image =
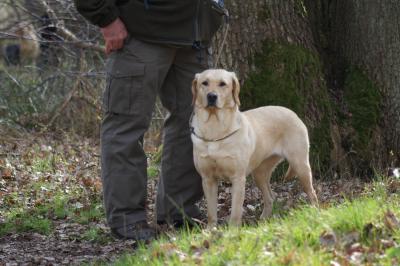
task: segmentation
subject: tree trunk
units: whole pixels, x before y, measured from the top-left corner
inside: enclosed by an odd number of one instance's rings
[[[241,94],[243,106],[242,110],[263,105],[283,105],[296,111],[309,128],[311,144],[311,158],[315,174],[321,176],[333,176],[372,175],[374,169],[381,171],[399,161],[400,141],[400,51],[400,18],[400,3],[392,0],[376,1],[336,0],[256,0],[245,2],[237,0],[226,0],[226,5],[231,14],[230,29],[219,66],[236,71],[243,85]],[[220,32],[214,44],[214,54],[219,53],[224,34]]]
[[[274,0],[254,0],[245,2],[238,0],[227,0],[225,2],[230,14],[229,33],[222,51],[222,57],[219,65],[222,67],[235,70],[241,79],[245,79],[250,72],[256,70],[253,60],[256,53],[260,51],[263,42],[270,41],[285,42],[302,46],[315,52],[313,44],[312,33],[307,20],[305,6],[301,4],[301,1],[291,0],[286,1]],[[217,36],[214,45],[215,54],[219,53],[223,39],[223,29]]]
[[[391,0],[377,1],[335,0],[307,0],[306,4],[307,8],[312,11],[310,17],[313,27],[314,36],[325,62],[328,85],[342,108],[338,113],[342,143],[345,150],[354,154],[347,161],[356,172],[367,168],[382,171],[399,163],[400,157],[400,21],[400,2]]]
[[[303,120],[309,128],[311,143],[311,159],[316,175],[325,175],[330,170],[331,152],[333,143],[330,136],[332,109],[329,103],[329,97],[322,69],[322,65],[313,40],[313,36],[307,15],[307,11],[302,1],[292,0],[285,1],[277,0],[258,0],[245,2],[237,0],[226,1],[227,7],[231,14],[230,29],[222,55],[220,66],[235,71],[238,75],[243,86],[241,96],[243,110],[263,105],[282,105],[295,111]],[[223,38],[223,29],[215,40],[214,51],[218,55]]]
[[[335,25],[338,33],[333,40],[334,49],[340,57],[344,59],[345,63],[359,67],[377,86],[382,97],[380,104],[380,113],[378,127],[375,136],[372,140],[375,144],[373,160],[379,168],[386,167],[399,162],[400,156],[400,17],[400,2],[391,0],[373,1],[342,0],[337,2],[335,13]]]

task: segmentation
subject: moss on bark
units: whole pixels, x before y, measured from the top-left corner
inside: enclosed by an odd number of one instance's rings
[[[309,130],[310,135],[311,151],[310,156],[314,171],[318,175],[324,173],[330,166],[331,161],[330,158],[332,143],[330,136],[330,127],[332,119],[332,109],[325,83],[323,79],[322,68],[319,58],[316,54],[309,50],[297,45],[285,43],[265,42],[261,51],[253,59],[256,66],[257,70],[250,74],[243,87],[241,98],[243,105],[243,109],[248,109],[266,105],[278,105],[287,107],[295,111],[306,124]]]
[[[364,173],[369,169],[356,169],[359,168],[372,168],[371,161],[374,157],[374,150],[372,146],[374,142],[374,134],[378,126],[381,114],[381,106],[382,98],[376,86],[361,69],[351,66],[346,72],[343,93],[343,103],[348,113],[339,113],[339,123],[343,131],[343,137],[347,142],[346,150],[351,152],[356,155],[357,161],[362,160],[353,164],[354,171]]]

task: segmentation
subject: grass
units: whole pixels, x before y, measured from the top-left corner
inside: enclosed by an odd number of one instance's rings
[[[391,210],[395,215],[400,216],[400,196],[389,192],[393,180],[380,179],[370,186],[362,196],[354,200],[347,200],[340,204],[330,203],[317,210],[304,203],[288,210],[284,202],[277,202],[273,207],[274,218],[266,222],[261,222],[256,226],[246,225],[240,228],[221,227],[214,230],[202,230],[198,228],[193,231],[186,230],[176,233],[168,233],[147,247],[141,247],[132,255],[125,255],[116,261],[115,265],[182,265],[329,265],[333,260],[343,265],[357,264],[351,260],[352,244],[358,244],[361,253],[360,264],[392,265],[400,262],[400,229],[390,229],[385,222],[387,211]],[[102,204],[100,174],[98,170],[97,151],[89,141],[78,144],[45,144],[31,142],[30,146],[14,151],[20,156],[8,156],[0,160],[0,194],[0,237],[16,233],[31,232],[47,235],[69,232],[72,241],[95,242],[101,245],[112,241],[104,224],[105,215]],[[154,158],[148,169],[150,179],[158,174],[158,166]],[[324,235],[334,235],[337,239],[333,246],[325,246]],[[74,229],[72,233],[63,227],[57,227],[70,223]],[[351,243],[347,240],[354,232],[358,239]]]
[[[83,148],[81,146],[55,143],[31,143],[19,152],[21,156],[0,158],[0,237],[11,234],[32,232],[47,235],[52,234],[59,223],[78,223],[85,226],[88,230],[83,234],[82,239],[86,240],[103,242],[111,239],[106,237],[107,233],[97,228],[97,224],[103,224],[105,217],[102,201],[101,188],[97,162],[93,154],[98,151],[87,142]],[[156,178],[160,172],[157,164],[152,162],[148,168],[149,178]]]
[[[56,143],[52,145],[30,142],[29,146],[18,152],[20,156],[0,158],[0,188],[7,193],[1,194],[0,203],[0,237],[13,233],[34,232],[49,236],[61,220],[91,226],[91,223],[102,223],[105,218],[100,190],[97,168],[89,159],[93,159],[94,148],[89,147],[90,143],[84,144],[89,146],[82,150],[75,146],[63,145]]]
[[[379,265],[392,265],[400,262],[400,252],[398,240],[400,236],[399,228],[392,230],[385,226],[384,221],[385,214],[389,209],[396,215],[400,215],[400,196],[395,194],[387,195],[382,183],[376,183],[374,191],[353,201],[348,200],[339,205],[333,204],[324,209],[318,209],[305,205],[290,211],[284,216],[273,218],[256,226],[244,226],[240,228],[223,227],[215,230],[205,230],[183,231],[179,234],[169,238],[165,236],[148,247],[142,247],[133,255],[126,255],[116,262],[115,265],[180,265],[322,265],[330,265],[332,260],[342,264],[346,261],[351,262],[352,258],[351,244],[359,243],[362,251],[359,263],[363,264],[368,263]],[[327,233],[334,235],[336,240],[333,246],[329,247],[324,245],[323,235]],[[392,247],[384,248],[380,242],[384,241],[398,241]],[[347,239],[353,234],[358,235],[354,243],[349,243]]]
[[[104,232],[101,228],[95,227],[93,227],[86,231],[85,231],[83,235],[82,234],[82,239],[87,241],[101,243],[99,244],[104,244],[110,241],[111,240],[111,236],[110,236]]]
[[[154,179],[155,178],[159,176],[160,170],[159,172],[159,167],[156,165],[151,165],[147,167],[147,172],[148,178]]]
[[[86,225],[92,222],[98,222],[105,217],[101,202],[96,201],[87,206],[77,208],[77,204],[73,204],[68,197],[57,193],[48,201],[40,205],[30,208],[26,206],[16,205],[4,213],[4,222],[0,224],[0,237],[10,233],[33,232],[39,233],[45,235],[49,235],[52,231],[54,227],[54,221],[63,219],[67,219],[72,222],[76,222],[80,224]]]
[[[14,209],[13,211],[9,212],[5,223],[0,224],[0,237],[8,233],[13,232],[30,232],[28,231],[36,232],[41,234],[46,235],[50,233],[52,229],[52,224],[51,220],[41,215],[42,209],[37,209],[36,213],[31,212],[18,209]]]

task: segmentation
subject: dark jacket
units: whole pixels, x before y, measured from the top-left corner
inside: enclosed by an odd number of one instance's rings
[[[217,31],[221,23],[223,15],[223,8],[211,0],[75,0],[77,10],[87,19],[94,24],[103,27],[111,23],[118,17],[123,21],[131,35],[139,39],[152,42],[182,45],[200,45],[207,46],[215,32]]]

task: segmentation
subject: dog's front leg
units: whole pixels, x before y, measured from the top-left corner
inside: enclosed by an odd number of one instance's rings
[[[217,206],[218,188],[218,184],[216,179],[214,178],[203,178],[202,181],[203,189],[207,204],[208,224],[208,228],[212,228],[216,226],[217,224]]]
[[[243,206],[245,194],[245,176],[241,177],[239,177],[232,180],[232,209],[229,223],[231,224],[229,225],[240,226],[241,222],[243,210]]]

